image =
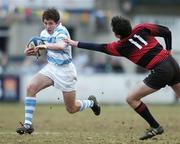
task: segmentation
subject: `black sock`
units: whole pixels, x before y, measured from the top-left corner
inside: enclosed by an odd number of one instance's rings
[[[147,107],[142,101],[139,106],[136,108],[135,109],[136,112],[148,122],[151,127],[155,128],[159,127],[159,123],[154,119]]]

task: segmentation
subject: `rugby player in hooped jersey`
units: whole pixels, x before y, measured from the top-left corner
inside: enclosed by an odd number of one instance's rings
[[[163,128],[151,114],[147,106],[143,103],[141,99],[146,96],[168,85],[173,89],[177,97],[180,97],[180,69],[178,64],[171,54],[171,47],[172,49],[171,43],[172,39],[171,38],[171,32],[167,27],[159,25],[147,23],[144,23],[137,25],[132,29],[131,25],[129,20],[123,17],[119,16],[114,16],[111,21],[112,30],[116,37],[120,40],[109,43],[100,44],[75,41],[70,39],[65,40],[66,43],[72,46],[90,50],[102,52],[114,56],[120,56],[125,57],[134,63],[151,71],[151,73],[140,83],[133,89],[129,92],[127,98],[127,102],[151,127],[138,139],[143,140],[151,138],[164,132]],[[163,37],[165,41],[166,47],[164,50],[163,46],[156,40],[155,36],[159,37]]]
[[[32,124],[33,112],[35,111],[36,103],[36,94],[43,89],[53,85],[55,87],[61,90],[63,94],[64,101],[66,108],[69,113],[75,113],[79,111],[82,111],[87,108],[91,108],[95,115],[100,115],[100,107],[95,97],[93,96],[89,96],[88,100],[76,100],[76,93],[75,86],[77,79],[76,70],[74,65],[72,62],[71,50],[71,46],[67,45],[63,40],[70,37],[68,30],[60,23],[60,15],[58,11],[54,8],[49,8],[43,12],[42,19],[45,29],[41,32],[40,36],[45,42],[45,44],[37,46],[36,48],[26,48],[24,53],[28,56],[32,55],[36,55],[38,49],[47,49],[47,65],[38,72],[33,78],[27,88],[27,94],[25,98],[25,122],[20,124],[22,125],[16,129],[16,133],[23,134],[27,133],[31,134],[34,130]]]

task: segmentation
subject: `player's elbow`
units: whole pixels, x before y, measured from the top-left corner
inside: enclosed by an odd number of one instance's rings
[[[67,45],[64,41],[59,41],[61,42],[57,42],[56,45],[58,50],[64,50],[65,49]]]
[[[172,35],[170,30],[171,29],[167,28],[166,29],[165,35],[167,36],[171,36]]]
[[[168,28],[167,30],[167,34],[171,36],[172,34],[170,30]]]

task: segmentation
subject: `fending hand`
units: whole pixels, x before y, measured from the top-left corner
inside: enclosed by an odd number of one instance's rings
[[[75,41],[69,38],[68,38],[64,39],[64,41],[65,43],[74,47],[77,47],[78,43],[78,41]]]
[[[67,44],[70,44],[70,40],[71,39],[67,38],[65,40],[64,38],[64,42]]]

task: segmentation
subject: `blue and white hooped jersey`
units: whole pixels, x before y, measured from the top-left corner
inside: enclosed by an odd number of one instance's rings
[[[52,50],[48,49],[47,52],[47,59],[48,63],[50,63],[60,65],[68,64],[68,63],[72,62],[71,47],[72,46],[65,46],[67,47],[63,50]],[[69,32],[68,31],[65,27],[60,24],[55,28],[55,29],[53,34],[50,35],[45,28],[41,33],[40,36],[45,42],[50,43],[57,43],[57,42],[66,38],[70,38]]]

